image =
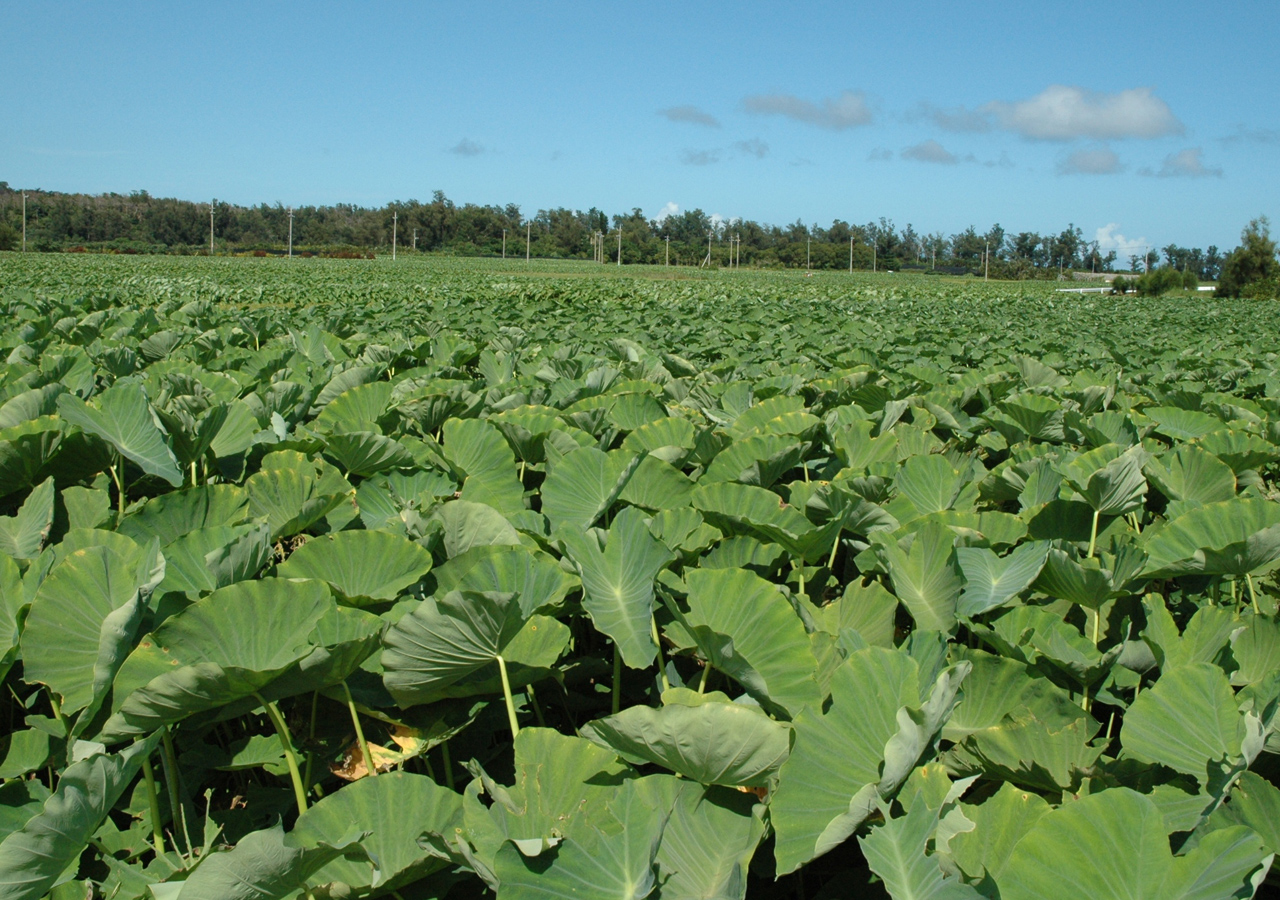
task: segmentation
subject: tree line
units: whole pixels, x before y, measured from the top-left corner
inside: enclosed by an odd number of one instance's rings
[[[610,216],[600,210],[546,209],[527,218],[518,205],[457,204],[436,190],[429,202],[397,201],[378,208],[343,204],[286,208],[280,204],[245,206],[215,200],[209,203],[154,197],[145,191],[91,195],[39,190],[26,192],[27,248],[42,252],[84,249],[122,252],[209,253],[211,225],[214,253],[281,253],[287,245],[291,213],[295,254],[388,253],[394,237],[398,250],[462,255],[617,260],[620,244],[623,263],[767,267],[806,267],[816,269],[927,269],[953,273],[986,272],[997,278],[1048,278],[1072,271],[1143,272],[1165,265],[1210,281],[1218,279],[1225,256],[1216,248],[1184,248],[1174,244],[1120,260],[1114,250],[1105,253],[1072,223],[1058,233],[1008,232],[998,223],[983,232],[972,226],[957,234],[918,232],[912,224],[900,228],[884,217],[861,225],[837,219],[828,227],[798,221],[784,226],[716,218],[698,209],[650,219],[639,208]],[[19,249],[22,220],[22,193],[0,181],[0,249]]]

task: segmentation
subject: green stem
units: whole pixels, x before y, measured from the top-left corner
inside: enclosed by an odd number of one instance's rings
[[[838,531],[833,542],[833,546],[828,560],[827,567],[834,578],[834,565],[839,547],[840,533]]]
[[[455,784],[452,769],[451,757],[447,740],[440,744],[442,760],[446,785],[450,790],[455,790]]]
[[[153,769],[149,758],[144,758],[143,763],[144,782],[146,787],[150,817],[153,835],[153,845],[157,856],[161,856],[165,853],[159,805]]]
[[[654,642],[658,649],[658,660],[661,683],[664,691],[670,690],[670,683],[665,671],[665,664],[662,653],[660,637],[656,622],[656,618],[651,615],[651,634]]]
[[[513,738],[519,735],[519,727],[514,706],[513,698],[505,662],[502,655],[496,657],[499,667],[501,680],[509,723]]]
[[[1260,612],[1257,600],[1257,596],[1251,574],[1246,573],[1246,581],[1249,591],[1253,610],[1256,615],[1260,615]]]
[[[1097,528],[1100,514],[1098,510],[1094,510],[1092,520],[1090,539],[1087,556],[1087,558],[1093,558],[1095,550],[1096,542]]]
[[[532,683],[526,684],[526,696],[534,711],[539,727],[546,727],[545,718]]]
[[[698,692],[700,695],[704,693],[712,667],[711,663],[708,660],[704,665],[703,671],[701,675],[698,688]]]
[[[124,519],[126,503],[125,493],[122,480],[119,474],[117,465],[114,464],[108,467],[111,476],[117,490],[117,503],[118,511],[117,524]]]
[[[359,746],[368,771],[371,777],[377,775],[377,766],[371,754],[369,746],[364,734],[354,702],[347,683],[343,680],[342,685],[348,708],[354,727]]]
[[[1093,637],[1093,643],[1096,649],[1099,641],[1100,622],[1101,616],[1101,606],[1098,610],[1094,610]]]
[[[309,736],[304,779],[304,784],[309,790],[312,786],[314,751],[316,723],[318,703],[318,691],[313,691],[309,727]]]
[[[255,698],[263,705],[276,730],[285,755],[294,789],[296,803],[300,814],[305,812],[307,807],[306,794],[289,730],[276,704],[272,701],[266,701],[260,694],[254,693]]]
[[[70,737],[70,729],[69,724],[61,710],[60,705],[53,692],[49,689],[49,699],[52,711],[63,732],[64,736]]]
[[[620,686],[622,670],[622,659],[616,642],[614,648],[612,689],[611,708],[612,714],[617,715],[620,711]]]
[[[163,751],[162,758],[162,764],[171,811],[171,818],[174,824],[174,843],[177,844],[178,825],[181,816],[185,818],[180,801],[177,780],[177,764],[171,735],[168,726],[161,729]],[[191,853],[190,843],[188,838],[187,855]]]

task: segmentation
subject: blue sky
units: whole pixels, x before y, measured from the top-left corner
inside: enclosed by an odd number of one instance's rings
[[[0,178],[13,186],[96,192],[146,189],[155,195],[291,204],[427,199],[438,188],[457,202],[518,203],[527,214],[549,206],[627,210],[691,209],[778,224],[888,219],[931,233],[1001,223],[1008,230],[1058,231],[1070,221],[1122,254],[1142,244],[1233,247],[1248,219],[1280,208],[1280,31],[1273,1],[1129,3],[659,3],[20,3],[2,0],[5,63],[0,69]]]

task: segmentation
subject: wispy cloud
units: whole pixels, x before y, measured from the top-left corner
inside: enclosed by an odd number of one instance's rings
[[[986,132],[992,130],[993,124],[989,114],[964,107],[938,108],[927,102],[922,102],[915,111],[906,115],[907,121],[917,121],[921,119],[928,119],[945,131],[961,133],[968,132]]]
[[[1117,154],[1109,148],[1101,147],[1092,149],[1082,149],[1073,152],[1057,164],[1057,172],[1061,175],[1081,174],[1090,175],[1105,175],[1120,173],[1124,169]]]
[[[473,157],[478,156],[486,152],[486,148],[480,144],[465,137],[454,146],[449,149],[450,152],[460,156],[469,157]]]
[[[954,165],[958,163],[959,159],[935,140],[930,139],[906,148],[901,151],[900,156],[905,159],[921,162],[949,165]]]
[[[657,113],[672,122],[692,124],[715,128],[721,127],[720,121],[710,114],[693,105],[680,105],[661,110]]]
[[[875,162],[882,162],[892,160],[894,155],[892,150],[882,147],[876,147],[868,154],[868,161]]]
[[[1029,139],[1053,141],[1069,141],[1079,139],[1109,140],[1135,138],[1147,139],[1182,134],[1185,128],[1164,101],[1155,96],[1151,88],[1135,88],[1113,93],[1098,93],[1074,86],[1052,85],[1036,96],[1012,103],[996,101],[979,108],[976,114],[990,117],[1000,127]]]
[[[825,98],[817,103],[789,94],[772,94],[747,96],[743,102],[743,108],[750,113],[764,115],[776,115],[796,121],[832,130],[842,130],[870,124],[874,117],[864,92],[847,90],[835,97]]]
[[[1251,144],[1280,145],[1280,131],[1272,129],[1250,129],[1242,125],[1238,125],[1235,132],[1227,136],[1218,139],[1219,143],[1230,145],[1247,143]]]
[[[1166,178],[1174,177],[1191,178],[1220,177],[1224,174],[1222,168],[1205,166],[1202,148],[1194,147],[1169,154],[1164,160],[1160,168],[1154,171],[1148,168],[1141,170],[1139,174]]]
[[[719,149],[705,150],[686,149],[682,151],[680,158],[681,162],[687,165],[700,166],[710,165],[718,162],[720,158],[720,153]]]
[[[746,155],[752,156],[758,159],[762,159],[769,154],[769,145],[758,139],[754,138],[735,142],[733,146],[737,150]]]

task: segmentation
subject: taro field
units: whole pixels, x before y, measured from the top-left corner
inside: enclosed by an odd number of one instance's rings
[[[730,272],[442,259],[351,261],[3,255],[0,277],[0,895],[15,900],[265,900],[269,898],[924,898],[1224,900],[1274,894],[1273,856],[1280,848],[1280,501],[1280,353],[1276,303],[1065,296],[1046,286],[922,276]]]

